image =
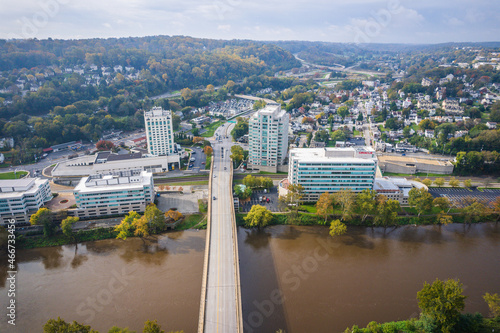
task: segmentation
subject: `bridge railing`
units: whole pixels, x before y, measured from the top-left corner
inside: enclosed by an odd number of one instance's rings
[[[206,304],[207,282],[208,278],[209,256],[210,249],[211,231],[211,227],[212,191],[212,183],[213,175],[212,177],[214,161],[213,158],[210,169],[209,184],[208,183],[209,190],[208,197],[207,220],[207,229],[205,249],[204,262],[202,281],[201,295],[200,302],[199,320],[198,327],[198,333],[203,333],[204,331]]]

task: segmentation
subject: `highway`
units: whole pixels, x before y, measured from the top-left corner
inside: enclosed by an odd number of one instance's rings
[[[209,333],[232,333],[240,331],[238,311],[241,307],[238,296],[239,286],[239,280],[237,272],[239,263],[235,260],[235,252],[236,240],[234,240],[231,199],[232,201],[230,153],[231,140],[223,138],[221,143],[213,143],[214,152],[213,161],[213,170],[211,196],[212,203],[211,210],[209,255],[208,259],[207,284],[205,306],[204,332]],[[224,133],[231,124],[226,124],[218,129],[218,133]]]

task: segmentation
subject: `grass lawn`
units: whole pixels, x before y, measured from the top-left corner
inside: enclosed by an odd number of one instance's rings
[[[175,182],[168,184],[168,185],[173,186],[181,186],[198,185],[208,185],[208,180],[204,181],[193,181],[179,182]],[[167,184],[161,184],[163,185],[167,185]]]
[[[313,205],[301,205],[299,208],[299,210],[305,211],[309,213],[316,213],[317,211],[316,207]]]
[[[279,172],[275,173],[262,171],[259,171],[259,174],[264,175],[270,175],[285,174],[289,174],[286,172]]]
[[[419,178],[426,177],[444,177],[448,176],[449,177],[450,175],[437,174],[429,173],[420,173],[412,174],[396,173],[384,172],[383,175],[384,176],[406,177],[421,177]]]
[[[16,173],[12,172],[0,173],[0,179],[18,179],[25,176],[28,172],[24,171],[17,171]]]
[[[211,166],[212,155],[208,156],[206,158],[205,170],[209,170]]]
[[[379,125],[379,129],[381,132],[385,132],[388,130],[384,127],[382,126],[384,125]]]
[[[204,128],[207,129],[205,130],[207,131],[200,135],[203,137],[211,137],[213,136],[215,131],[223,122],[219,120],[220,121],[215,122],[211,124]]]
[[[354,130],[353,133],[354,136],[359,136],[361,134],[360,131],[356,130]]]
[[[205,215],[203,214],[189,214],[191,215],[186,215],[184,219],[175,229],[176,230],[185,230],[190,229],[194,227],[200,223],[205,217]]]

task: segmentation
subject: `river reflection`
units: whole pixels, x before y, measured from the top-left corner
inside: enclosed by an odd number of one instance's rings
[[[382,228],[348,228],[348,234],[331,239],[327,227],[307,227],[277,226],[259,230],[238,229],[243,314],[245,332],[273,332],[283,328],[287,333],[320,332],[342,332],[348,325],[365,325],[371,321],[390,321],[419,316],[416,295],[425,281],[431,282],[436,279],[459,278],[465,286],[466,311],[487,313],[487,307],[481,297],[485,292],[500,293],[500,224],[480,224],[418,227]],[[206,231],[185,231],[170,233],[150,239],[107,240],[60,247],[18,251],[17,310],[18,319],[15,331],[0,319],[0,332],[40,332],[43,325],[49,318],[61,317],[68,321],[84,322],[104,333],[115,324],[141,332],[146,319],[157,319],[166,331],[183,329],[185,333],[196,332],[198,317]],[[5,286],[6,258],[0,261],[0,307],[5,308],[7,300]]]
[[[0,320],[0,332],[40,332],[47,319],[61,317],[68,321],[83,322],[102,332],[106,332],[114,325],[142,331],[143,323],[149,319],[156,319],[166,330],[183,330],[187,332],[195,332],[197,326],[206,231],[185,231],[170,233],[145,239],[107,240],[64,246],[18,251],[16,260],[18,265],[17,296],[17,320],[15,331],[4,319]],[[1,298],[0,306],[5,309],[6,303],[5,277],[6,265],[0,267],[2,273],[1,280],[3,284],[0,289]],[[7,262],[3,259],[1,265]]]
[[[247,332],[274,332],[280,328],[290,332],[341,332],[347,327],[355,324],[364,326],[373,320],[380,321],[400,320],[418,316],[416,294],[425,281],[431,282],[436,279],[459,278],[465,287],[466,300],[466,311],[488,313],[488,309],[481,296],[486,292],[500,292],[500,228],[498,224],[481,224],[477,225],[460,225],[417,227],[410,226],[395,228],[362,228],[350,227],[346,235],[332,239],[328,234],[328,228],[281,226],[267,228],[265,232],[256,232],[240,229],[238,233],[241,264],[243,310]],[[276,302],[272,292],[279,287],[284,302]]]

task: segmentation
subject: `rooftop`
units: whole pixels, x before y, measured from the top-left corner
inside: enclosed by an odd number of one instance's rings
[[[145,117],[156,117],[167,116],[171,116],[171,111],[169,110],[165,110],[161,107],[154,107],[149,111],[145,111],[144,114]]]
[[[379,155],[378,158],[380,162],[388,162],[405,163],[403,164],[412,163],[429,164],[433,165],[444,166],[449,166],[453,164],[450,161],[446,160],[427,159],[415,157],[402,156],[390,155]]]
[[[290,156],[306,160],[322,161],[341,160],[347,162],[359,162],[364,160],[367,163],[371,163],[375,158],[375,151],[371,147],[357,146],[356,147],[340,148],[327,147],[325,148],[293,148],[290,152]]]

